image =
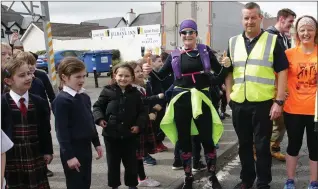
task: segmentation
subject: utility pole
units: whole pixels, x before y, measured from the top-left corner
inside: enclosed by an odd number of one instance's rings
[[[50,17],[49,10],[48,1],[41,1],[41,7],[42,15],[44,16],[43,21],[43,28],[45,41],[46,51],[48,53],[46,53],[48,60],[48,68],[49,74],[54,91],[55,91],[56,94],[58,90],[57,83],[57,78],[56,74],[54,57],[53,44],[52,34],[50,21]]]

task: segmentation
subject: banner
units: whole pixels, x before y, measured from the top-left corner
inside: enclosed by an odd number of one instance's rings
[[[92,39],[96,39],[113,38],[133,38],[137,36],[137,35],[141,36],[158,35],[159,37],[160,33],[160,24],[156,25],[150,25],[134,27],[126,27],[116,28],[106,29],[96,30],[92,30]]]

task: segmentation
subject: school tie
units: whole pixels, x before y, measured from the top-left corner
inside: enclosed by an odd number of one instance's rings
[[[23,98],[20,98],[19,103],[20,101],[20,110],[23,116],[26,117],[27,113],[27,108],[24,102],[25,102],[25,98],[21,97]]]

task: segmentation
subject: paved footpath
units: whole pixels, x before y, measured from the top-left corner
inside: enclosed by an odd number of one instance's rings
[[[172,144],[166,139],[163,143],[170,149],[166,152],[164,152],[153,155],[154,158],[157,159],[157,166],[145,166],[146,175],[157,180],[162,184],[158,189],[175,188],[179,188],[183,182],[184,174],[182,170],[174,171],[171,169],[173,162],[173,152],[174,148]],[[237,138],[232,125],[231,119],[226,119],[224,122],[224,127],[225,131],[222,138],[220,142],[220,148],[218,151],[218,158],[219,156],[218,164],[220,168],[227,162],[232,159],[233,155],[231,152],[236,149],[237,142]],[[54,126],[54,116],[52,116],[51,125],[52,123],[52,134],[54,149],[54,158],[52,162],[49,166],[49,169],[54,172],[54,177],[49,178],[51,187],[53,189],[66,189],[64,174],[60,159],[59,146],[56,138],[56,134]],[[102,189],[109,188],[107,185],[107,171],[108,171],[106,162],[105,147],[104,150],[104,156],[102,159],[98,160],[93,159],[92,176],[92,182],[91,189]],[[87,83],[85,87],[87,93],[91,98],[93,104],[97,99],[102,89],[103,88],[94,88],[94,81],[91,75],[87,79]],[[99,79],[99,86],[102,86],[108,83],[108,78],[102,76]],[[102,129],[99,127],[97,128],[100,138],[101,143],[104,148],[104,143],[101,134]],[[201,173],[194,176],[197,178],[202,177],[205,173]],[[96,157],[97,156],[96,151],[93,151],[93,157]],[[124,186],[123,177],[122,178],[122,188],[128,188]],[[122,167],[122,176],[124,171],[123,166]],[[232,113],[229,110],[228,113]],[[139,188],[145,188],[144,186]]]
[[[240,182],[239,178],[241,169],[240,159],[237,154],[226,166],[224,166],[222,170],[218,172],[218,177],[224,189],[233,189],[236,184]],[[304,136],[303,145],[301,150],[299,154],[300,155],[296,171],[296,181],[295,179],[297,189],[307,189],[309,181],[309,162],[307,146],[306,136]],[[272,164],[272,178],[271,189],[283,189],[285,182],[287,178],[286,173],[286,167],[285,162],[283,162],[273,159]],[[194,186],[195,189],[205,189],[204,184],[207,178],[203,177],[201,180],[196,182]],[[285,153],[287,146],[288,139],[286,134],[281,146],[284,153]],[[256,189],[255,184],[253,189]]]

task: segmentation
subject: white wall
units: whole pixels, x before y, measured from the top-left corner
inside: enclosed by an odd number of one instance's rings
[[[122,38],[114,39],[91,39],[69,40],[53,40],[53,46],[54,50],[65,50],[69,49],[76,50],[106,50],[117,49],[120,51],[121,55],[121,59],[124,61],[137,60],[141,58],[141,42],[144,36],[137,36],[134,38],[126,38],[120,39]],[[162,41],[158,41],[158,47],[160,46],[161,42]],[[156,47],[154,46],[148,46],[154,49]],[[159,35],[154,38],[160,39]]]
[[[23,44],[24,48],[26,51],[30,51],[35,52],[40,50],[44,50],[46,49],[45,46],[44,32],[38,28],[36,27],[32,27],[29,32],[27,36],[23,39]]]

